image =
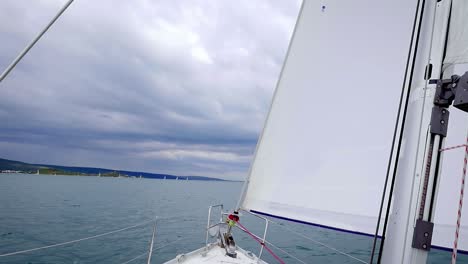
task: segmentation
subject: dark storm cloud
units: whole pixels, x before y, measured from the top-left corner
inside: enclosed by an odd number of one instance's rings
[[[0,86],[0,147],[2,157],[34,162],[87,166],[102,166],[119,169],[239,178],[244,176],[249,165],[258,135],[261,129],[285,53],[299,7],[297,1],[104,1],[76,0],[67,11]],[[56,0],[30,1],[11,1],[0,2],[0,69],[4,69],[15,56],[65,2]]]

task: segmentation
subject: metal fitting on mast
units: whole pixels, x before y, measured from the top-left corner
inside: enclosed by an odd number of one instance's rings
[[[430,83],[437,83],[436,91],[434,99],[434,105],[431,118],[431,133],[446,137],[448,125],[449,113],[447,109],[453,102],[453,106],[465,112],[468,112],[468,71],[462,76],[454,75],[449,79],[435,80],[431,80]]]
[[[453,75],[450,79],[430,80],[431,84],[437,83],[434,99],[430,123],[430,133],[429,148],[426,157],[425,172],[421,198],[419,208],[419,215],[414,229],[412,245],[413,248],[429,251],[431,246],[432,237],[434,224],[432,223],[434,203],[436,192],[433,191],[436,189],[437,180],[440,176],[439,167],[441,157],[438,153],[442,145],[442,139],[447,136],[448,125],[450,113],[448,109],[450,105],[468,113],[468,72],[461,76]]]

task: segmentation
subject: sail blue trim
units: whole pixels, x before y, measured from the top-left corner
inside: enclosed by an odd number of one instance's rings
[[[449,248],[435,245],[432,245],[431,248],[434,249],[450,252],[454,251],[453,250],[453,248]],[[459,254],[468,255],[468,251],[467,250],[463,250],[457,249],[457,254]]]
[[[309,225],[318,227],[332,230],[337,231],[354,234],[361,235],[369,237],[375,237],[373,236],[375,235],[366,233],[355,231],[328,226],[320,224],[308,222],[290,218],[274,215],[254,210],[249,210],[250,212],[266,216],[275,218],[289,221],[297,223]],[[432,245],[431,248],[434,249],[450,252],[452,252],[453,248],[441,247],[443,246]],[[463,250],[457,249],[457,253],[465,255],[468,255],[468,251],[467,250]],[[382,239],[382,236],[378,236],[378,238]]]
[[[318,227],[332,230],[337,231],[354,234],[366,236],[370,237],[374,237],[374,234],[370,234],[362,232],[355,231],[328,226],[320,224],[308,222],[290,218],[274,215],[254,210],[250,210],[250,212],[260,214],[262,215],[276,218],[293,222],[309,225]],[[378,238],[383,238],[380,236],[378,236]]]

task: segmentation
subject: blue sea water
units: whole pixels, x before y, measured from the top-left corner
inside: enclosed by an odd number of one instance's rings
[[[9,174],[0,174],[0,255],[11,252],[49,245],[99,234],[133,225],[159,217],[156,230],[156,235],[152,263],[162,263],[180,254],[199,248],[204,245],[208,206],[214,204],[223,203],[227,209],[234,207],[240,193],[241,183],[229,182],[184,181],[93,177]],[[147,252],[152,233],[152,222],[144,225],[106,236],[71,244],[0,258],[0,263],[123,263]],[[371,238],[276,220],[280,225],[270,225],[267,239],[280,248],[307,263],[360,263],[354,259],[342,255],[331,249],[300,237],[284,229],[288,228],[359,259],[369,261]],[[259,249],[259,244],[237,229],[235,236],[238,245],[257,254]],[[263,223],[254,217],[243,215],[241,221],[253,232],[259,235],[263,233]],[[428,263],[450,263],[450,253],[432,250]],[[301,263],[274,247],[274,251],[288,263]],[[277,262],[264,251],[262,258],[271,263]],[[147,263],[145,255],[129,263]],[[460,256],[458,263],[468,263],[468,256]]]

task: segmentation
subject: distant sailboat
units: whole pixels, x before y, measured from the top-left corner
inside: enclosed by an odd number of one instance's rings
[[[36,173],[38,176],[40,173],[39,168]]]

